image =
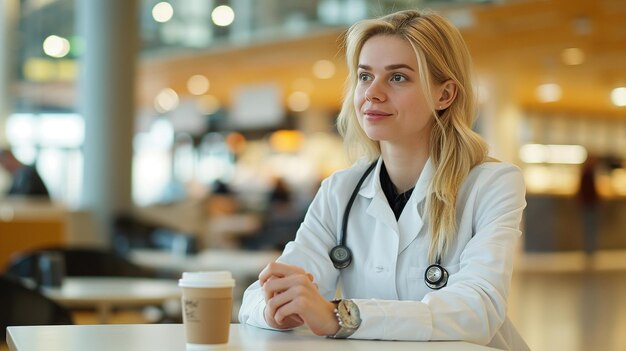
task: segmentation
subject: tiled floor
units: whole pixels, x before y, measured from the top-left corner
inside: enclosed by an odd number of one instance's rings
[[[556,350],[579,351],[619,351],[626,350],[626,251],[601,251],[589,259],[581,252],[550,254],[522,254],[517,261],[509,303],[509,316],[533,351],[552,351]]]

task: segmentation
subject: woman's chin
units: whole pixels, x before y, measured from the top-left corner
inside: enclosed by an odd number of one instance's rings
[[[388,134],[378,130],[365,130],[365,132],[369,139],[373,140],[374,141],[378,141],[387,140],[389,137],[389,135],[386,135]]]

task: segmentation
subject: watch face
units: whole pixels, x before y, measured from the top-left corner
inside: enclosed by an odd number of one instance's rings
[[[358,307],[353,301],[347,300],[341,300],[337,307],[338,312],[343,324],[347,328],[355,329],[359,326],[361,321]]]

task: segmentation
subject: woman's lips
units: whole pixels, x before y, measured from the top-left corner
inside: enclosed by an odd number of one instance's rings
[[[389,113],[383,111],[377,110],[369,109],[364,111],[364,117],[369,121],[375,121],[383,119],[392,115],[393,114]]]

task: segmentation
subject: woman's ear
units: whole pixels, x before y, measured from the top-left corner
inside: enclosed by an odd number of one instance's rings
[[[437,96],[435,107],[436,110],[444,110],[450,106],[456,97],[457,91],[457,84],[452,79],[448,79],[448,80],[444,82],[438,87],[437,92]]]

